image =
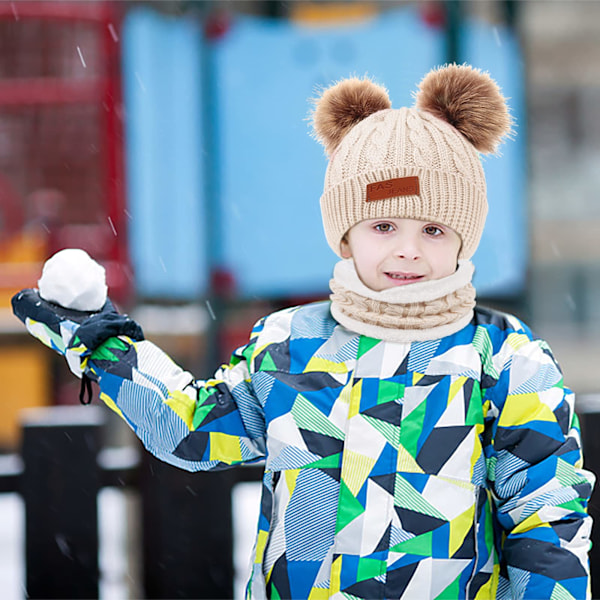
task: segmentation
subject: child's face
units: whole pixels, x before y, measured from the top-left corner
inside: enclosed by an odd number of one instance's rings
[[[342,258],[352,258],[361,281],[368,287],[375,291],[381,291],[392,287],[408,285],[416,282],[439,279],[454,273],[457,267],[458,254],[461,247],[461,238],[452,228],[432,222],[402,218],[381,218],[361,221],[349,230],[341,244]]]

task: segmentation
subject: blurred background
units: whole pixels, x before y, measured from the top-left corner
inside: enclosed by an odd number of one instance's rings
[[[62,363],[31,342],[9,310],[9,297],[20,288],[36,285],[43,261],[60,248],[81,247],[106,266],[112,298],[140,320],[147,333],[190,370],[209,372],[246,338],[255,320],[277,307],[326,297],[335,257],[324,241],[318,205],[326,163],[322,148],[309,136],[309,100],[324,86],[342,77],[367,74],[388,87],[393,106],[412,105],[412,95],[425,72],[448,61],[466,62],[488,71],[499,82],[516,122],[515,136],[503,145],[500,156],[485,158],[490,212],[482,243],[475,257],[479,301],[515,312],[551,343],[569,383],[580,395],[599,391],[595,367],[600,361],[600,171],[597,167],[600,137],[600,3],[587,1],[386,2],[174,2],[0,2],[0,373],[6,398],[0,409],[0,444],[9,447],[17,441],[18,410],[25,405],[77,402],[76,385]]]
[[[0,449],[12,453],[20,443],[19,415],[22,408],[77,404],[79,388],[63,363],[29,337],[10,311],[10,296],[21,288],[36,285],[44,260],[63,247],[82,247],[106,267],[110,293],[118,305],[139,320],[147,335],[197,376],[208,376],[246,337],[255,320],[276,308],[328,297],[328,281],[336,258],[324,242],[318,205],[327,161],[320,146],[309,136],[309,101],[322,87],[348,75],[368,75],[388,87],[393,107],[410,105],[419,81],[430,69],[450,61],[467,62],[490,73],[499,83],[515,117],[515,136],[485,162],[490,211],[484,237],[475,258],[477,295],[482,303],[516,313],[550,344],[583,411],[598,410],[595,394],[600,390],[600,89],[600,2],[571,0],[403,1],[242,1],[33,2],[0,0],[0,379],[4,388],[0,412]],[[128,443],[127,434],[114,424],[111,443]]]

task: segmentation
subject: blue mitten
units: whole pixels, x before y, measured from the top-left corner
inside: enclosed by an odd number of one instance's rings
[[[65,357],[71,371],[80,378],[87,373],[87,363],[90,355],[109,338],[124,335],[138,341],[144,340],[143,330],[137,323],[126,315],[119,314],[109,298],[100,311],[93,313],[68,309],[42,299],[37,289],[25,289],[15,295],[12,299],[13,312],[25,325],[29,332],[43,343]]]

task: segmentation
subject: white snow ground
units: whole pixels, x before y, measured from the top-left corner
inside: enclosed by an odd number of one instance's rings
[[[114,488],[103,488],[98,497],[99,525],[99,560],[101,575],[100,600],[122,600],[138,598],[139,580],[136,573],[134,562],[136,540],[129,539],[131,535],[127,522],[128,503],[135,502],[134,494]],[[3,600],[24,600],[25,563],[24,558],[24,505],[18,493],[0,494],[0,588]],[[241,600],[244,595],[244,588],[250,565],[259,508],[260,482],[241,483],[235,487],[232,500],[233,506],[234,540],[234,566],[236,574],[234,585],[234,600]]]

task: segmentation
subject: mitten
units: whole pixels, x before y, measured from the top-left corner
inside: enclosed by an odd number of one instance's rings
[[[87,373],[87,364],[90,354],[109,338],[124,335],[138,341],[144,340],[143,330],[137,323],[126,315],[119,314],[109,298],[99,312],[88,312],[68,309],[43,299],[37,289],[25,289],[13,296],[12,301],[13,312],[25,325],[28,331],[43,343],[65,357],[71,371],[80,378]]]

